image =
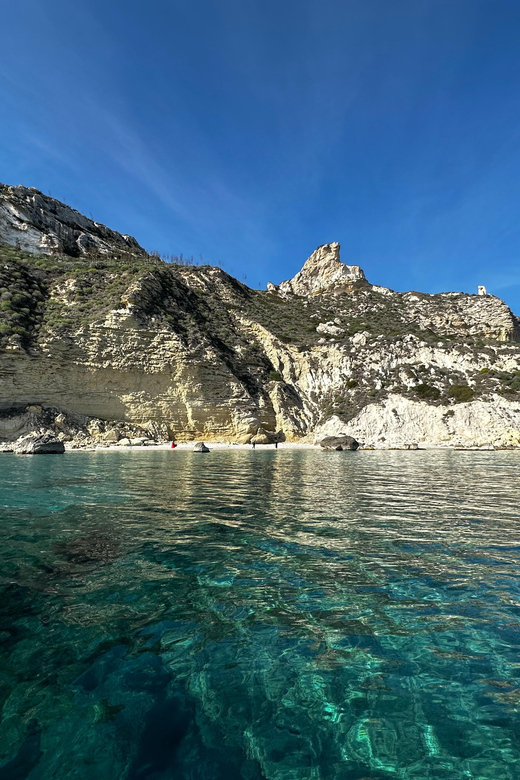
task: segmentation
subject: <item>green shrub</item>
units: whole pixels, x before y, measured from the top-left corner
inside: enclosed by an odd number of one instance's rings
[[[468,402],[473,400],[474,394],[472,388],[467,385],[455,384],[452,384],[449,389],[448,395],[452,398],[458,403],[463,402]]]
[[[269,373],[269,377],[270,381],[281,382],[283,381],[283,379],[279,372],[272,369]]]
[[[499,389],[499,393],[500,392],[514,393],[520,391],[520,377],[519,372],[516,371],[511,373],[502,372],[500,378],[502,385]]]
[[[436,387],[432,385],[425,383],[421,383],[415,387],[415,391],[421,399],[427,399],[436,400],[441,396],[440,390]]]

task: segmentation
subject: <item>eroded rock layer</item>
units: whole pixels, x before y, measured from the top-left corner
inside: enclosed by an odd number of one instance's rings
[[[259,432],[282,432],[289,441],[321,435],[352,435],[364,446],[517,446],[520,442],[520,355],[517,320],[503,301],[491,295],[399,293],[370,284],[359,267],[341,264],[338,243],[317,248],[294,279],[263,291],[251,290],[218,268],[167,264],[143,252],[134,240],[114,233],[33,190],[0,187],[0,394],[0,408],[6,421],[35,405],[57,417],[80,415],[81,421],[62,438],[91,444],[114,429],[119,441],[140,432],[141,437],[248,441]],[[82,231],[102,242],[83,250],[77,243]],[[52,256],[44,237],[56,235],[62,242]],[[96,419],[101,430],[93,438],[87,427]],[[24,243],[13,239],[15,229],[32,239]],[[12,227],[15,211],[27,228]],[[16,248],[13,243],[32,249],[33,254]],[[0,422],[0,439],[9,440]]]
[[[19,186],[11,186],[0,184],[0,236],[2,241],[29,252],[50,254],[61,253],[75,257],[93,250],[102,252],[117,251],[145,254],[143,250],[135,239],[127,235],[122,235],[88,218],[52,197],[45,195],[36,189]]]

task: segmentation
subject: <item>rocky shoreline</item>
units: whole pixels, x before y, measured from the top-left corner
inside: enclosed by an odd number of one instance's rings
[[[478,294],[399,292],[369,282],[360,266],[342,263],[338,242],[319,246],[292,279],[255,291],[216,267],[164,261],[145,252],[131,237],[119,235],[31,188],[0,186],[0,439],[4,450],[28,434],[55,436],[67,450],[155,445],[170,441],[225,441],[271,447],[283,441],[315,445],[328,436],[352,436],[365,449],[520,448],[520,322],[504,302],[480,286]]]
[[[33,404],[0,411],[0,453],[17,451],[32,439],[46,437],[62,443],[65,451],[129,450],[149,447],[167,449],[175,439],[180,449],[192,449],[197,441],[204,440],[214,449],[251,449],[253,444],[259,447],[287,449],[319,448],[322,441],[332,437],[346,437],[356,441],[360,450],[425,450],[429,449],[492,450],[520,449],[520,404],[499,397],[490,402],[475,401],[448,406],[432,406],[423,402],[414,402],[400,396],[391,395],[381,403],[368,405],[352,420],[346,422],[334,415],[306,436],[285,442],[283,432],[267,432],[261,429],[245,438],[224,438],[209,431],[197,432],[193,435],[171,431],[166,425],[147,423],[141,426],[122,421],[110,421],[79,415],[59,408]]]

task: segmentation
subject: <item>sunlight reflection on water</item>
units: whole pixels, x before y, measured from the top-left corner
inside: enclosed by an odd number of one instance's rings
[[[518,452],[408,452],[222,451],[202,457],[185,451],[75,453],[51,458],[2,457],[0,577],[2,621],[0,632],[2,715],[0,727],[0,778],[100,778],[326,780],[446,779],[515,780],[520,776],[519,722],[520,686],[519,501]]]

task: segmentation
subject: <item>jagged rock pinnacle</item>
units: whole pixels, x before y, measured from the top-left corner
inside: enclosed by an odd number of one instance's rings
[[[365,275],[360,267],[347,265],[340,261],[340,244],[336,242],[319,246],[307,260],[301,270],[290,280],[281,283],[279,289],[281,293],[291,293],[299,295],[312,295],[327,291],[336,291],[351,290],[356,283],[365,280]]]

